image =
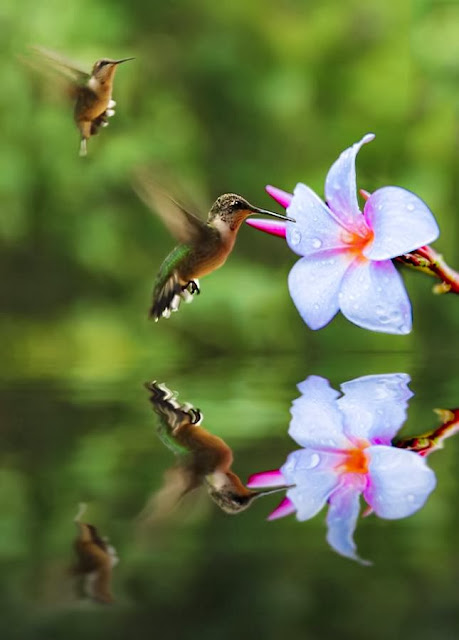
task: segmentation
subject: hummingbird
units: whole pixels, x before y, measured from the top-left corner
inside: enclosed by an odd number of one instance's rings
[[[42,47],[32,47],[42,57],[48,66],[66,82],[67,93],[74,102],[74,120],[80,132],[80,156],[87,156],[87,140],[98,133],[100,128],[108,125],[108,118],[114,115],[116,103],[112,98],[114,75],[118,65],[135,58],[130,57],[117,60],[103,58],[95,62],[90,73],[85,71],[59,54]]]
[[[86,504],[81,503],[74,521],[78,529],[78,533],[74,543],[74,547],[77,557],[77,561],[73,568],[73,572],[80,580],[78,592],[99,602],[108,604],[114,601],[110,589],[110,585],[113,568],[119,561],[114,547],[108,544],[108,540],[100,536],[97,530],[93,525],[81,522],[81,518],[86,510]]]
[[[221,510],[229,514],[236,514],[248,508],[256,498],[280,490],[254,491],[244,485],[237,474],[232,471],[233,453],[230,447],[219,437],[200,426],[204,416],[200,410],[187,403],[179,403],[174,393],[163,384],[153,381],[144,385],[150,393],[150,401],[154,410],[159,417],[158,436],[165,445],[177,455],[179,462],[178,466],[166,472],[165,485],[160,491],[156,506],[164,507],[164,503],[178,502],[184,495],[203,485],[207,487],[208,494]]]
[[[227,193],[219,196],[212,206],[205,221],[188,211],[150,181],[146,179],[138,179],[135,186],[138,194],[148,207],[157,213],[179,243],[165,259],[160,268],[154,285],[152,305],[150,309],[150,317],[157,321],[162,317],[168,318],[172,312],[177,311],[182,300],[191,302],[193,294],[200,294],[199,278],[212,272],[223,265],[233,249],[238,231],[243,221],[248,217],[255,214],[264,214],[285,220],[295,221],[290,218],[254,206],[241,196],[233,193]]]

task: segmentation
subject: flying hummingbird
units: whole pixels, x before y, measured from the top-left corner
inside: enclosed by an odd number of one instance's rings
[[[233,453],[229,446],[221,439],[200,426],[203,416],[200,410],[186,403],[180,404],[173,393],[165,385],[154,382],[144,384],[150,394],[150,401],[159,418],[158,435],[162,442],[178,456],[179,465],[166,473],[165,486],[159,491],[160,499],[155,502],[163,508],[165,503],[177,502],[186,494],[202,485],[206,485],[208,493],[214,502],[227,514],[236,514],[248,508],[257,497],[273,493],[276,489],[265,491],[255,491],[248,489],[231,469],[233,461]]]
[[[52,51],[42,47],[33,47],[34,51],[38,53],[46,63],[48,68],[52,69],[65,82],[68,95],[74,102],[74,119],[81,135],[80,150],[80,156],[85,156],[87,152],[87,140],[98,133],[100,128],[108,125],[108,118],[114,115],[116,103],[112,98],[113,83],[115,71],[118,64],[135,59],[131,57],[117,60],[107,59],[101,59],[95,62],[90,73],[83,70],[78,66]]]
[[[206,222],[186,210],[149,180],[140,178],[135,185],[138,194],[148,207],[157,213],[179,243],[165,259],[161,266],[154,285],[153,298],[150,314],[156,322],[162,317],[169,317],[172,311],[177,311],[182,300],[190,302],[194,293],[199,294],[199,278],[210,273],[224,264],[232,250],[241,224],[249,215],[262,214],[293,221],[289,218],[254,206],[241,196],[233,193],[224,194],[217,198],[210,210]]]
[[[78,590],[81,595],[87,596],[99,602],[106,603],[112,603],[113,599],[110,589],[110,585],[113,567],[119,562],[115,549],[108,543],[107,539],[100,536],[97,530],[93,525],[81,522],[81,518],[86,510],[86,505],[82,503],[74,520],[78,529],[78,533],[74,543],[74,547],[77,557],[77,561],[73,568],[72,572],[79,580]]]

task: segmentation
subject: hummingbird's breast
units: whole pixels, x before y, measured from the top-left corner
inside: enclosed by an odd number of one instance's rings
[[[192,251],[188,263],[190,270],[186,275],[186,278],[200,278],[209,274],[223,265],[231,252],[234,244],[234,236],[225,237],[215,231],[206,241],[195,246]]]
[[[97,118],[107,110],[112,94],[112,88],[111,84],[101,85],[91,77],[87,87],[83,87],[79,93],[75,107],[75,120],[91,121]]]

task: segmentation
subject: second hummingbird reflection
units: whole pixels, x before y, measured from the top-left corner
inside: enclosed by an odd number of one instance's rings
[[[156,321],[163,317],[168,318],[172,312],[177,311],[182,300],[190,302],[194,294],[200,294],[199,278],[212,272],[223,265],[233,249],[238,231],[245,219],[254,214],[264,214],[285,220],[295,221],[282,215],[253,206],[243,197],[233,193],[224,194],[217,198],[210,210],[206,222],[186,210],[155,185],[151,180],[143,176],[137,180],[135,187],[139,196],[162,220],[179,243],[166,258],[161,266],[155,282],[150,316]]]
[[[203,416],[200,410],[187,403],[179,403],[174,393],[164,385],[154,381],[144,385],[150,393],[150,402],[159,419],[157,433],[162,442],[175,453],[179,464],[166,472],[163,486],[153,497],[153,515],[150,520],[172,509],[182,497],[204,484],[212,500],[227,514],[236,514],[248,508],[257,497],[271,493],[278,490],[258,491],[248,489],[231,469],[233,462],[233,453],[230,447],[221,439],[200,426]]]
[[[80,156],[87,156],[87,140],[98,133],[100,128],[108,126],[108,118],[114,115],[116,103],[112,98],[113,83],[115,71],[119,64],[135,59],[131,57],[117,60],[105,58],[95,61],[90,73],[85,71],[59,54],[43,47],[36,46],[34,50],[42,59],[46,66],[65,79],[67,86],[67,93],[74,102],[74,118],[81,135],[80,150]]]

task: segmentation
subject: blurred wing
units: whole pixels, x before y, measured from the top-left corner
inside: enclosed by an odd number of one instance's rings
[[[145,524],[151,525],[166,519],[170,516],[184,495],[196,487],[193,481],[193,477],[185,466],[179,466],[167,469],[164,475],[162,486],[150,497],[140,517],[141,521]]]
[[[142,201],[153,211],[158,214],[171,233],[180,243],[187,244],[193,244],[207,236],[207,226],[200,218],[189,212],[178,203],[154,183],[151,179],[146,177],[145,174],[139,174],[135,180],[134,185],[134,189]]]
[[[76,96],[77,90],[82,86],[86,86],[90,78],[90,74],[85,71],[78,65],[55,52],[40,46],[33,46],[32,49],[36,56],[35,60],[22,58],[28,65],[46,75],[53,77],[55,82],[66,85],[66,89],[72,98]]]

